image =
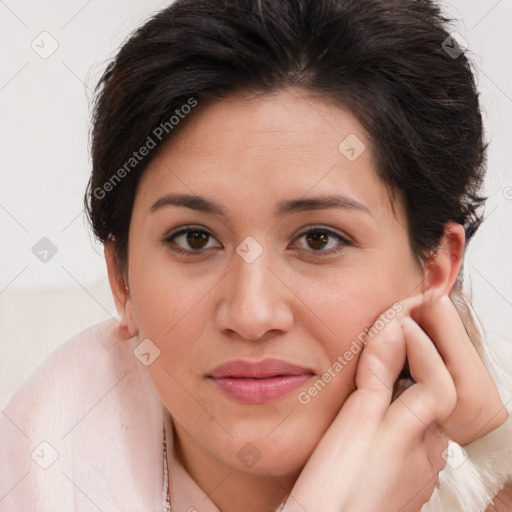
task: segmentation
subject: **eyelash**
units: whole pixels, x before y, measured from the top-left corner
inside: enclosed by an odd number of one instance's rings
[[[318,251],[303,249],[312,254],[316,256],[321,257],[338,253],[348,246],[354,246],[354,243],[330,228],[313,226],[308,229],[297,236],[296,240],[310,233],[320,233],[335,237],[339,240],[341,247],[324,251],[320,250]],[[208,231],[202,228],[194,226],[186,226],[178,231],[167,236],[161,242],[166,245],[172,245],[174,239],[184,234],[191,232],[205,233],[211,237],[214,237]],[[171,247],[171,250],[177,253],[190,257],[201,255],[209,249],[193,250],[187,250],[175,247]]]

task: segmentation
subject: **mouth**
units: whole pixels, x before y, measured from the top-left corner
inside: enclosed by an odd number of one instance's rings
[[[285,397],[302,386],[316,374],[310,367],[296,365],[280,359],[269,358],[260,361],[238,360],[229,361],[215,368],[207,377],[225,396],[239,403],[256,404],[274,401]]]

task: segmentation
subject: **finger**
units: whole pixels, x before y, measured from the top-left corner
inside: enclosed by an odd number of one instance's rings
[[[467,334],[465,327],[456,307],[448,296],[442,296],[439,298],[423,302],[420,308],[416,309],[417,321],[433,341],[448,367],[451,367],[451,373],[455,382],[462,381],[473,378],[468,370],[486,368]]]
[[[456,425],[459,418],[452,418],[455,427],[459,429],[458,434],[458,442],[466,443],[471,441],[477,433],[482,436],[501,425],[508,418],[496,385],[476,349],[470,339],[457,309],[448,296],[443,296],[437,299],[425,302],[413,312],[426,332],[433,341],[444,360],[454,382],[457,393],[458,401],[461,405],[458,416],[464,416],[464,410],[469,408],[476,403],[476,398],[481,397],[482,410],[475,411],[472,423],[466,435],[460,429],[469,425]]]
[[[411,297],[407,297],[394,304],[378,317],[368,331],[363,352],[358,362],[358,370],[356,376],[356,382],[357,390],[367,394],[364,399],[367,407],[371,407],[375,414],[375,418],[380,422],[384,417],[391,402],[396,396],[394,388],[400,373],[405,363],[405,341],[400,323],[400,319],[409,314],[414,309],[420,307],[423,301],[423,296],[419,294]],[[350,401],[355,401],[354,407],[361,407],[357,403],[357,399],[362,393],[356,393],[345,407],[351,407]],[[368,394],[370,393],[374,395],[370,405]],[[378,326],[379,320],[384,328]]]
[[[384,417],[391,402],[394,383],[397,379],[404,365],[406,357],[405,341],[400,322],[396,321],[388,324],[371,339],[367,339],[367,343],[359,358],[355,380],[357,389],[355,393],[362,397],[362,400],[367,401],[369,396],[374,396],[376,401],[372,405],[376,420],[380,423]]]
[[[400,319],[406,316],[410,316],[412,312],[420,308],[425,299],[422,293],[405,297],[396,302],[383,313],[376,318],[373,325],[368,334],[371,336],[373,327],[375,326],[379,319],[383,319],[388,323],[390,318]]]
[[[409,317],[405,317],[401,320],[411,375],[416,383],[400,395],[391,406],[384,422],[395,424],[404,434],[420,436],[436,421],[440,422],[452,412],[456,404],[456,393],[454,384],[449,372],[431,340],[416,322]]]

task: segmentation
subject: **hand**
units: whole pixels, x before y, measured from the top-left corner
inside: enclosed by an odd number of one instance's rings
[[[357,389],[347,400],[308,461],[290,494],[282,512],[321,510],[325,512],[380,511],[416,512],[430,499],[440,471],[445,465],[442,455],[449,438],[459,442],[485,433],[503,419],[488,421],[502,405],[495,386],[467,335],[455,307],[448,297],[426,304],[420,295],[402,301],[403,311],[369,342],[360,357],[356,378]],[[414,384],[393,402],[393,387],[407,357]],[[468,364],[476,374],[482,395],[473,395],[478,404],[490,404],[483,407],[473,407],[467,387],[474,391],[473,381],[465,376],[462,364]],[[436,337],[435,345],[414,319],[425,324],[430,334]],[[457,436],[461,423],[463,427],[461,437]],[[483,418],[480,414],[483,410],[488,416]],[[462,358],[455,358],[459,350]],[[443,424],[450,434],[443,432]],[[451,375],[448,364],[456,376]]]
[[[356,376],[356,389],[346,400],[337,416],[320,441],[298,478],[282,512],[308,511],[337,512],[417,512],[430,497],[437,481],[438,473],[445,465],[442,455],[448,444],[448,439],[437,425],[452,413],[456,404],[455,385],[434,344],[410,316],[411,309],[421,305],[422,297],[416,296],[402,301],[403,310],[372,338],[368,338],[359,360]],[[407,358],[414,383],[392,403],[393,387]]]
[[[464,325],[454,304],[448,296],[441,296],[438,300],[423,301],[420,307],[412,309],[411,315],[423,328],[426,333],[433,341],[454,381],[457,393],[457,404],[451,415],[442,422],[442,428],[449,438],[461,445],[467,444],[483,436],[502,425],[507,420],[507,412],[500,397],[497,387],[466,332]]]

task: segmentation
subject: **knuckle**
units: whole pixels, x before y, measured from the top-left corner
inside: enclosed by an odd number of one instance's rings
[[[428,387],[424,384],[417,383],[409,390],[402,395],[405,406],[411,411],[411,420],[416,420],[421,422],[423,431],[428,431],[436,422],[441,420],[448,416],[453,410],[452,404],[450,400],[446,400],[442,393],[437,392]],[[415,392],[408,395],[408,392],[413,390],[414,388]]]
[[[381,361],[387,361],[390,357],[394,357],[396,350],[403,346],[405,351],[405,341],[400,327],[395,323],[388,325],[376,334],[367,338],[365,349],[363,352],[368,357],[373,357],[378,359]]]

